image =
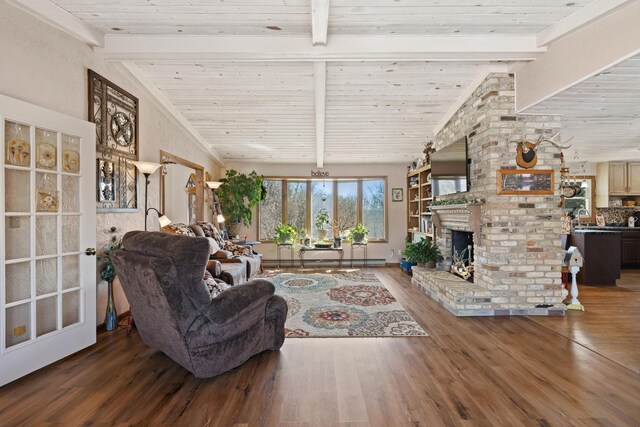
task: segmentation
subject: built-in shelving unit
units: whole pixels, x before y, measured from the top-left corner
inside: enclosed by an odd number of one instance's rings
[[[429,165],[415,170],[407,174],[407,202],[408,206],[407,217],[407,226],[408,232],[412,241],[421,237],[428,237],[433,239],[433,224],[429,207],[433,199],[430,176],[431,166]]]

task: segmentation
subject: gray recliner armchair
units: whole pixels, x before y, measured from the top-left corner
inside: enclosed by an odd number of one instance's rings
[[[197,377],[212,377],[242,364],[252,356],[265,350],[278,350],[284,342],[284,324],[287,314],[287,305],[283,298],[274,294],[274,285],[266,280],[257,279],[238,286],[234,286],[212,299],[203,280],[203,273],[209,257],[209,242],[204,238],[197,238],[158,232],[132,231],[123,236],[122,249],[112,253],[113,262],[134,315],[137,328],[145,344],[163,352]]]

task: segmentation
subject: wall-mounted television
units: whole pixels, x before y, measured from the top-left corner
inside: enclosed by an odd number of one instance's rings
[[[431,167],[432,191],[434,196],[460,193],[469,191],[470,184],[468,155],[467,150],[467,139],[466,136],[431,154]]]

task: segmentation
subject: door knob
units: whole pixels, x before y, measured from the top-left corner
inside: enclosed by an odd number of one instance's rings
[[[96,254],[96,249],[94,248],[89,248],[85,249],[85,254],[89,256],[95,256]]]

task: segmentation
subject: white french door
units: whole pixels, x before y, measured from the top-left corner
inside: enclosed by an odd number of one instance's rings
[[[0,248],[0,386],[12,381],[90,345],[96,342],[96,270],[95,249],[96,236],[95,215],[95,124],[4,96],[0,94],[0,140],[2,144],[0,155],[0,228],[2,234]]]

